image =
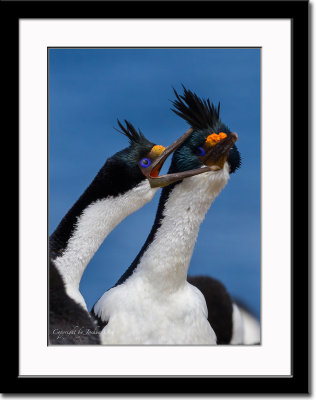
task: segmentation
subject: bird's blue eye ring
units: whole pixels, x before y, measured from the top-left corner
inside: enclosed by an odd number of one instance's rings
[[[204,156],[206,153],[204,149],[202,148],[204,147],[198,147],[197,152],[198,152],[198,156]]]
[[[146,168],[151,165],[151,160],[148,158],[143,158],[142,160],[141,158],[140,165],[141,167]]]

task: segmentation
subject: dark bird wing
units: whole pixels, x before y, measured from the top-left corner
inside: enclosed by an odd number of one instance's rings
[[[49,296],[49,307],[50,311],[49,316],[49,344],[100,344],[99,335],[97,331],[97,326],[86,310],[67,295],[63,281],[57,269],[52,261],[50,261],[49,270],[50,279]]]

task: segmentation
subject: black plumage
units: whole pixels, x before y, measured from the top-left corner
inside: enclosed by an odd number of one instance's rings
[[[188,276],[188,282],[198,288],[202,293],[206,301],[208,312],[208,320],[215,332],[217,337],[217,344],[229,344],[232,338],[233,323],[232,319],[233,309],[233,303],[231,297],[223,284],[219,281],[208,276]]]
[[[65,288],[62,278],[57,269],[52,261],[50,261],[49,266],[49,340],[50,344],[62,344],[66,345],[71,344],[87,344],[91,345],[100,344],[98,328],[95,322],[83,308],[66,294]]]
[[[207,128],[213,127],[219,122],[220,103],[216,108],[213,103],[211,104],[209,99],[201,99],[194,93],[183,86],[184,94],[180,95],[173,88],[176,100],[172,101],[174,107],[176,108],[171,110],[182,118],[187,121],[192,128],[198,130],[209,129]]]
[[[115,130],[116,130],[124,135],[129,139],[131,144],[136,144],[136,143],[140,145],[148,145],[148,143],[151,147],[153,144],[149,141],[146,138],[140,130],[141,129],[136,130],[136,129],[129,121],[125,120],[126,128],[118,119],[117,121],[118,125],[120,128],[120,130],[115,128]]]

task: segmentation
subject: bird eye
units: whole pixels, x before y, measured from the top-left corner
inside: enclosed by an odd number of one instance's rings
[[[202,147],[198,147],[197,150],[197,155],[199,156],[203,156],[207,153],[205,151]]]
[[[146,158],[142,158],[144,159],[141,159],[140,164],[143,168],[146,168],[151,165],[151,163],[150,159]]]

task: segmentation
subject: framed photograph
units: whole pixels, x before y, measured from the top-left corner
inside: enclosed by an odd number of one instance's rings
[[[308,1],[276,2],[88,2],[54,2],[54,8],[43,2],[1,3],[2,25],[8,39],[3,45],[8,62],[3,66],[11,88],[5,91],[12,105],[5,119],[16,122],[19,140],[19,266],[8,271],[15,286],[16,307],[9,317],[14,333],[8,338],[16,354],[9,360],[2,386],[5,393],[308,393],[308,177],[296,176],[296,166],[308,167],[307,141],[301,131],[308,132]],[[167,301],[166,293],[173,290],[176,266],[159,276],[164,265],[171,265],[177,254],[186,261],[190,282],[200,290],[215,342],[189,336],[197,317],[187,320],[174,337],[166,319],[174,321],[174,310],[182,310],[191,295]],[[205,192],[215,203],[199,202],[195,213],[180,200],[183,186],[188,193],[193,177],[170,175],[195,170],[197,165],[187,159],[183,167],[181,149],[194,148],[194,156],[213,171],[228,169],[224,184],[215,192]],[[98,321],[97,329],[83,329],[79,322],[73,330],[54,322],[49,291],[53,286],[50,265],[52,259],[65,285],[65,294],[58,292],[57,303],[65,295],[85,310],[93,312]],[[223,286],[231,298],[229,338],[213,321],[208,296],[196,278],[209,275]],[[154,288],[166,306],[164,315],[152,305],[138,309],[134,288],[121,294],[127,308],[117,309],[116,290],[140,275],[161,285]],[[244,313],[256,321],[256,340],[238,338],[238,317]],[[104,225],[99,217],[104,206],[111,210],[114,222]],[[215,157],[214,149],[224,145],[230,143],[225,157]],[[74,257],[83,263],[75,270],[76,290],[71,287]],[[159,161],[180,137],[179,143],[164,165]],[[204,122],[217,126],[198,140]],[[190,205],[206,188],[191,188]],[[223,301],[214,318],[223,324]],[[147,258],[153,266],[145,276],[147,265],[138,267]],[[112,174],[102,187],[103,169]],[[113,323],[116,311],[120,317],[118,326]],[[133,153],[120,152],[130,144]],[[148,335],[145,314],[152,325]],[[189,226],[180,233],[182,219]],[[67,316],[77,314],[70,306]],[[136,293],[145,290],[142,282]]]

